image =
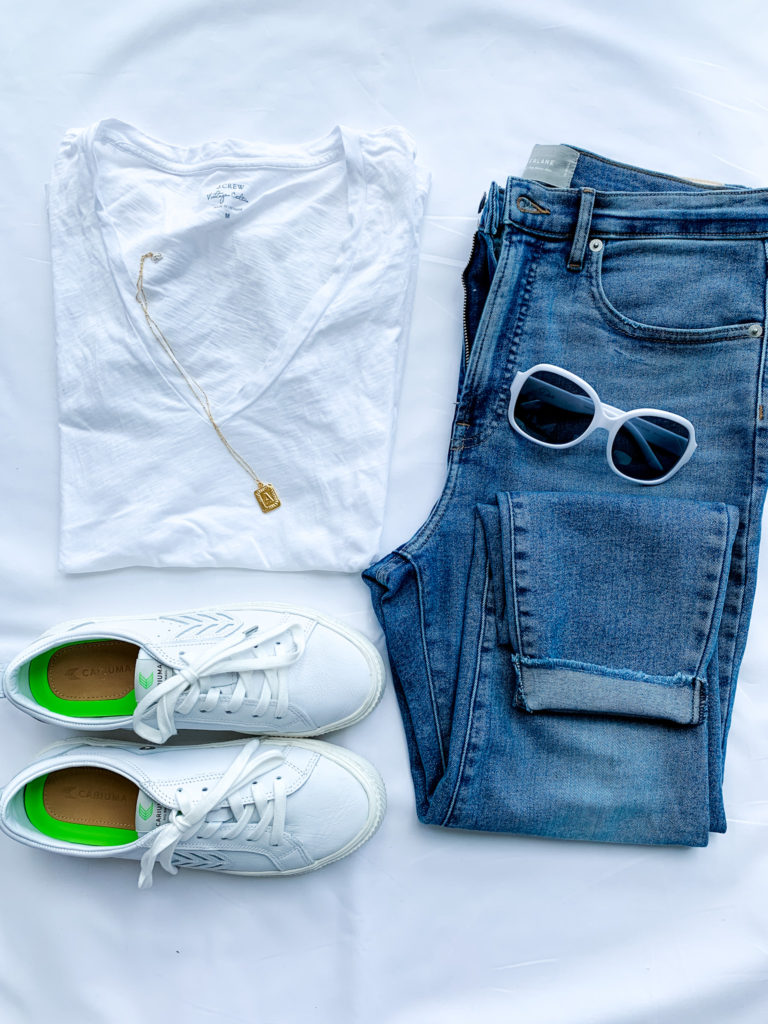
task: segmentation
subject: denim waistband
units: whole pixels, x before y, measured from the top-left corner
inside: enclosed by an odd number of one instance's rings
[[[553,238],[571,238],[578,222],[593,235],[604,237],[622,237],[626,236],[768,238],[768,188],[749,189],[735,185],[705,186],[688,180],[618,163],[579,149],[579,156],[573,178],[578,187],[558,188],[511,175],[503,188],[493,183],[487,195],[480,222],[493,234],[500,223],[510,224],[537,235]]]

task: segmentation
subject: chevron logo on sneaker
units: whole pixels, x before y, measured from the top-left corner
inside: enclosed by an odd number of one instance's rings
[[[172,858],[173,867],[203,868],[214,869],[221,868],[226,862],[225,858],[217,854],[213,853],[186,851],[177,851]]]
[[[148,807],[144,807],[139,800],[138,807],[138,812],[140,817],[145,821],[149,819],[153,812],[154,807],[154,803],[151,801]]]
[[[147,689],[152,686],[154,679],[154,673],[151,673],[145,677],[140,671],[138,676],[140,685],[144,688]]]

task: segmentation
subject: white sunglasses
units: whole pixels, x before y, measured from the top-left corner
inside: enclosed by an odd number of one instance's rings
[[[514,430],[529,441],[550,448],[564,449],[583,442],[593,431],[603,428],[608,431],[606,458],[611,469],[622,478],[638,484],[651,485],[663,483],[676,473],[691,457],[696,448],[694,427],[688,419],[673,413],[651,408],[635,409],[627,412],[602,403],[595,390],[585,381],[571,372],[551,364],[538,364],[523,372],[517,372],[511,387],[508,419]]]

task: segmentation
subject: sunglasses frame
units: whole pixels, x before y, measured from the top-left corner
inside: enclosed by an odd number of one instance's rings
[[[562,450],[579,444],[598,429],[607,429],[606,459],[611,469],[623,479],[636,484],[648,486],[664,483],[676,473],[689,461],[697,446],[693,424],[686,418],[668,411],[651,408],[634,409],[626,412],[602,402],[594,388],[587,382],[575,374],[556,365],[541,363],[525,371],[518,371],[511,385],[508,418],[513,429],[528,441],[547,448]],[[573,440],[562,444],[551,444],[533,437],[525,432],[515,421],[514,412],[517,400],[526,381],[537,372],[547,372],[559,375],[581,387],[594,403],[594,412],[592,420],[584,432]],[[689,440],[685,451],[675,466],[665,476],[652,480],[640,480],[621,472],[613,462],[612,447],[620,428],[629,420],[641,416],[651,416],[662,417],[685,426],[689,433]]]

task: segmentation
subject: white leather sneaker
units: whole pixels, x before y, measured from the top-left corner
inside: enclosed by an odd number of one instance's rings
[[[94,858],[114,857],[141,860],[140,888],[150,887],[155,862],[174,875],[181,866],[255,876],[279,876],[310,872],[343,857],[361,846],[380,826],[386,803],[384,785],[377,771],[361,757],[340,747],[322,741],[269,738],[161,748],[94,738],[73,737],[43,751],[36,761],[10,781],[0,796],[0,828],[12,838],[30,846],[70,855]]]
[[[381,698],[384,681],[384,663],[372,643],[359,633],[317,612],[287,605],[245,604],[134,617],[112,617],[68,622],[52,628],[15,658],[3,674],[3,689],[10,702],[41,721],[88,730],[131,729],[150,742],[161,743],[182,728],[260,734],[313,736],[354,724],[370,712]]]

